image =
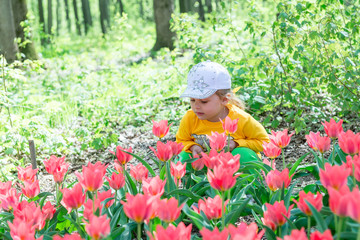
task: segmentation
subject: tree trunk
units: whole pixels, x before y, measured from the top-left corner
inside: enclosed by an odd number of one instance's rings
[[[100,21],[102,33],[105,35],[106,33],[106,28],[105,24],[106,18],[106,1],[104,0],[99,0],[100,17]]]
[[[179,0],[179,3],[180,13],[186,13],[187,11],[186,4],[186,0]]]
[[[0,7],[1,5],[0,12],[0,53],[4,55],[8,63],[11,63],[17,59],[18,47],[15,41],[16,36],[15,31],[14,20],[11,2],[11,0],[0,0]]]
[[[60,33],[61,25],[61,20],[60,5],[60,1],[58,0],[56,0],[56,31],[57,37]]]
[[[175,33],[170,30],[170,24],[171,14],[173,13],[174,9],[174,5],[173,0],[153,0],[154,16],[155,21],[156,25],[156,42],[152,50],[156,51],[164,47],[168,47],[171,51],[174,47],[174,43]]]
[[[21,25],[21,23],[26,21],[27,17],[27,12],[28,12],[26,0],[12,0],[12,9],[16,9],[16,11],[13,11],[14,23],[16,37],[20,39],[21,40],[21,44],[19,45],[19,49],[22,54],[24,54],[25,58],[33,60],[38,59],[34,44],[31,40],[31,38],[30,40],[31,32],[24,32],[24,26]]]
[[[122,1],[123,0],[117,0],[117,1],[119,5],[119,10],[120,16],[123,16],[124,11],[124,7]]]
[[[90,26],[92,26],[92,21],[90,9],[90,5],[88,0],[81,0],[82,4],[82,9],[84,20],[84,24],[85,34],[87,34]]]
[[[207,8],[207,13],[211,13],[212,11],[212,4],[211,0],[205,0],[205,4]]]
[[[139,11],[140,17],[144,19],[144,12],[143,1],[141,0],[139,0]]]
[[[199,4],[198,9],[199,19],[204,22],[205,22],[205,16],[204,7],[202,1],[203,0],[197,0]]]
[[[52,10],[52,0],[48,0],[48,17],[47,21],[48,20],[47,32],[50,36],[52,33],[52,17],[53,19]]]
[[[66,19],[68,32],[71,32],[71,22],[69,14],[69,4],[68,0],[64,0],[65,5],[65,9]]]
[[[78,36],[79,35],[81,35],[81,27],[79,17],[78,15],[77,0],[73,0],[73,5],[75,20],[76,28]]]
[[[40,35],[41,45],[44,45],[45,44],[45,40],[44,35],[46,32],[45,24],[44,15],[43,3],[42,0],[38,0],[38,4],[39,18],[39,22],[42,30],[42,34],[41,32]]]

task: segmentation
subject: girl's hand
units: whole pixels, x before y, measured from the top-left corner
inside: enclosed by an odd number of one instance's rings
[[[239,144],[235,142],[231,139],[229,143],[229,151],[232,152],[238,145]]]
[[[201,147],[197,145],[194,145],[190,147],[190,151],[192,152],[192,156],[195,156],[197,153],[200,157],[200,153],[203,152],[204,152],[202,148]]]

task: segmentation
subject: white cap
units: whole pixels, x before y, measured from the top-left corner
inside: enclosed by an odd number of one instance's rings
[[[188,84],[186,89],[180,97],[187,97],[199,99],[203,99],[209,97],[214,94],[217,90],[224,89],[231,89],[231,78],[228,71],[224,67],[217,63],[209,61],[205,61],[197,64],[192,67],[187,77]]]

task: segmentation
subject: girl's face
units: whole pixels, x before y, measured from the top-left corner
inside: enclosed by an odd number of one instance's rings
[[[228,98],[224,97],[225,98],[220,98],[216,93],[205,99],[200,99],[190,98],[190,102],[191,108],[200,120],[207,120],[213,122],[217,122],[226,117],[228,113],[228,108],[227,110],[226,105],[228,102]]]

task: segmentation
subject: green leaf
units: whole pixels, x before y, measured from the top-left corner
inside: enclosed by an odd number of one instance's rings
[[[318,226],[319,231],[324,232],[327,228],[328,230],[328,227],[326,223],[319,212],[317,210],[313,205],[306,200],[305,201],[309,207],[317,223],[317,228]]]
[[[284,205],[287,207],[285,208],[289,208],[291,196],[292,196],[292,192],[297,182],[294,182],[289,188],[287,193],[285,197],[284,198]]]
[[[124,172],[126,176],[126,184],[130,193],[133,195],[136,195],[138,193],[136,185],[132,179],[132,178],[128,172],[126,171],[124,171]]]
[[[204,227],[211,230],[213,229],[211,225],[208,224],[206,220],[204,220],[202,216],[189,208],[187,205],[188,204],[185,204],[182,210],[190,219],[195,226],[200,230]]]
[[[293,175],[297,169],[297,168],[302,161],[304,159],[310,154],[308,153],[307,153],[302,156],[294,163],[292,168],[290,169],[289,176]]]
[[[237,222],[243,210],[247,205],[250,200],[250,198],[247,198],[241,205],[230,212],[231,213],[226,214],[225,219],[225,225],[228,225],[230,223],[235,224],[235,222]]]
[[[201,196],[198,195],[189,190],[185,189],[175,189],[168,193],[164,193],[165,197],[171,196],[176,197],[178,195],[184,196],[188,197],[192,199],[196,202],[198,202],[199,199],[201,199]]]
[[[116,209],[115,213],[111,219],[110,224],[110,228],[113,229],[115,228],[120,218],[120,215],[123,210],[123,206],[121,203],[120,206]]]

